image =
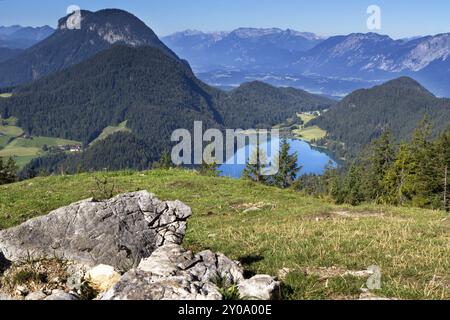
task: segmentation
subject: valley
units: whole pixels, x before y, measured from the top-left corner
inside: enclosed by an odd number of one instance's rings
[[[308,300],[450,300],[450,68],[450,33],[398,39],[373,32],[326,36],[280,28],[235,28],[230,31],[204,32],[190,29],[159,37],[142,19],[123,9],[82,10],[62,16],[53,27],[0,26],[0,298],[45,299],[55,295],[77,300],[125,298],[202,298],[207,296],[225,300],[257,299]],[[72,261],[77,269],[68,277],[46,278],[36,271],[55,263],[72,267]],[[100,266],[113,280],[101,289],[85,271]],[[228,133],[238,130],[259,139],[223,144]],[[29,248],[53,253],[56,262],[43,256],[32,260]],[[176,162],[173,146],[187,142],[181,153],[185,162]],[[213,159],[224,150],[235,157],[222,164]],[[257,295],[244,295],[243,282],[255,283],[249,290],[260,287]],[[272,129],[280,129],[281,135],[274,138],[256,134]],[[267,173],[266,159],[271,159],[277,170]],[[214,155],[206,155],[206,145],[215,147]],[[74,28],[72,19],[79,17],[80,27]],[[72,288],[73,274],[82,274]],[[202,133],[213,128],[209,141]],[[26,273],[27,264],[40,266]],[[19,260],[26,251],[29,260]],[[61,260],[56,255],[57,249],[63,253]],[[183,141],[175,141],[179,131]],[[194,165],[189,161],[201,155]]]
[[[5,119],[0,118],[0,158],[13,158],[17,164],[19,168],[22,168],[34,159],[43,156],[48,153],[49,149],[54,148],[70,152],[71,147],[81,146],[80,142],[69,140],[56,138],[36,136],[26,136],[23,129],[17,126],[16,125],[18,120],[12,117],[11,118]]]

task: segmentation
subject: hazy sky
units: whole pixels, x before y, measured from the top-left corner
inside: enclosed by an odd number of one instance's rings
[[[310,31],[322,35],[348,34],[354,32],[368,32],[366,21],[368,16],[366,12],[369,5],[377,5],[381,8],[382,18],[382,28],[378,33],[387,34],[394,38],[450,32],[450,0],[314,0],[310,1],[302,0],[120,0],[40,0],[36,1],[24,0],[0,0],[0,25],[9,25],[16,24],[37,26],[47,24],[55,27],[58,19],[65,15],[68,6],[74,4],[84,9],[95,11],[104,8],[120,8],[131,12],[148,24],[159,36],[186,29],[196,29],[204,31],[230,30],[240,27],[272,27],[289,28],[301,31]]]

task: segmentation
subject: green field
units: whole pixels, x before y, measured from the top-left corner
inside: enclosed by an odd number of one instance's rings
[[[0,150],[6,146],[11,140],[12,138],[8,136],[0,135]]]
[[[299,116],[298,117],[303,121],[304,125],[308,124],[311,121],[316,118],[318,117],[314,115],[309,113],[301,113],[297,115]]]
[[[310,142],[314,140],[318,140],[326,137],[327,133],[325,130],[323,130],[317,126],[310,126],[312,127],[307,127],[302,129],[294,130],[294,134],[299,138],[308,142]]]
[[[163,171],[104,173],[98,174],[116,185],[115,193],[147,189],[163,200],[181,200],[193,208],[193,216],[189,221],[184,246],[196,252],[207,249],[221,252],[241,262],[248,272],[276,275],[283,268],[289,268],[288,277],[284,280],[283,293],[284,299],[357,299],[367,279],[343,274],[341,272],[365,270],[372,265],[380,266],[382,274],[382,289],[373,293],[379,296],[404,299],[450,299],[450,219],[447,213],[422,209],[367,205],[356,207],[337,206],[323,200],[302,196],[294,191],[277,189],[242,180],[201,176],[192,171],[171,170]],[[12,227],[33,217],[45,214],[51,210],[91,196],[98,193],[92,173],[74,176],[43,177],[0,187],[0,228]],[[248,213],[247,208],[259,208]]]
[[[10,141],[8,144],[2,145],[2,137],[0,137],[0,146],[4,147],[0,151],[0,158],[6,158],[13,157],[19,167],[22,168],[32,160],[44,154],[43,148],[46,144],[47,147],[55,147],[69,145],[81,145],[81,143],[76,141],[61,139],[57,138],[43,137],[17,138],[12,138],[12,136],[7,137]],[[4,138],[6,142],[6,137],[4,137]]]
[[[81,142],[76,141],[57,138],[45,137],[41,137],[37,137],[27,138],[18,138],[12,141],[9,145],[9,147],[37,148],[42,149],[45,144],[49,147],[53,147],[69,145],[81,145]]]
[[[125,121],[116,126],[109,126],[105,128],[99,136],[95,140],[91,142],[91,145],[95,144],[97,142],[105,139],[109,136],[115,133],[120,132],[130,132],[131,130],[126,127],[127,123],[127,121]]]
[[[14,126],[10,125],[0,125],[0,134],[1,134],[12,137],[18,137],[23,135],[24,133],[24,131],[19,127]]]

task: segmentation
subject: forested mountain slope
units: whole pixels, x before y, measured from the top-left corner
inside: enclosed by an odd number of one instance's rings
[[[354,154],[371,141],[380,136],[383,131],[390,129],[397,140],[407,140],[412,136],[412,132],[417,128],[419,123],[426,115],[432,123],[434,135],[444,131],[450,124],[450,99],[437,98],[418,83],[411,78],[403,77],[373,88],[356,91],[348,96],[330,110],[311,122],[310,125],[317,125],[328,132],[329,138],[344,143],[347,150]]]
[[[57,31],[41,42],[9,60],[0,64],[0,87],[8,87],[30,82],[44,76],[81,62],[114,45],[121,44],[135,47],[140,46],[150,46],[160,49],[172,57],[177,56],[161,42],[153,31],[135,16],[123,10],[111,9],[106,9],[97,12],[81,11],[81,29],[70,29],[67,25],[67,21],[70,15],[59,20]]]

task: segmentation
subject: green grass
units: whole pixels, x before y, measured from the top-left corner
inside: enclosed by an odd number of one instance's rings
[[[297,115],[299,116],[298,117],[303,121],[304,125],[308,124],[311,121],[316,118],[317,118],[317,116],[307,113],[301,113]]]
[[[0,125],[0,134],[7,135],[5,136],[17,137],[22,136],[24,133],[24,131],[19,127],[9,125],[3,126],[5,125]]]
[[[323,130],[317,126],[310,126],[312,127],[307,127],[302,129],[294,130],[294,134],[301,139],[310,142],[314,140],[318,140],[326,137],[327,133],[325,130]]]
[[[373,265],[379,266],[382,271],[382,288],[376,295],[406,299],[450,299],[449,285],[450,281],[450,216],[443,212],[418,209],[368,205],[352,208],[337,206],[322,200],[303,196],[291,190],[282,190],[245,181],[201,176],[191,171],[176,170],[164,171],[155,170],[146,172],[99,173],[117,186],[116,193],[146,189],[156,194],[160,199],[169,200],[179,199],[193,208],[193,216],[189,221],[188,230],[184,243],[186,248],[196,251],[208,249],[221,252],[236,260],[240,260],[248,273],[259,273],[276,275],[280,269],[288,267],[291,271],[284,282],[283,294],[285,299],[338,299],[357,298],[365,280],[347,276],[335,276],[326,281],[317,276],[305,274],[306,268],[337,267],[347,270],[364,270]],[[35,179],[0,187],[0,228],[11,227],[60,207],[85,198],[89,198],[96,187],[92,173],[73,176],[40,177]],[[259,203],[262,210],[244,213],[245,209]],[[334,216],[329,214],[346,211]]]
[[[15,161],[18,167],[22,168],[31,161],[35,158],[39,157],[41,153],[41,148],[18,147],[10,146],[12,144],[8,144],[6,147],[0,150],[0,158],[7,159],[12,157]]]
[[[12,97],[12,94],[10,93],[1,93],[0,96],[0,98],[8,98]]]
[[[4,119],[0,117],[0,122],[4,124],[2,125],[15,126],[16,126],[18,122],[18,119],[15,117],[10,117],[6,119]]]
[[[99,136],[95,140],[91,142],[91,145],[95,144],[97,142],[105,139],[109,136],[115,133],[120,132],[128,132],[132,131],[130,129],[126,127],[127,123],[127,121],[125,121],[116,126],[109,126],[105,128]]]
[[[16,163],[16,164],[20,170],[21,169],[23,168],[34,159],[38,158],[40,155],[40,153],[32,155],[13,156],[12,157]]]
[[[10,142],[12,138],[8,136],[0,135],[0,150],[6,146]]]
[[[14,147],[33,148],[37,148],[42,149],[45,144],[49,147],[53,147],[69,145],[81,145],[81,142],[76,141],[57,138],[45,137],[41,137],[37,137],[27,138],[18,138],[11,142],[8,147]]]
[[[30,156],[39,155],[41,149],[37,148],[23,147],[19,147],[11,146],[11,142],[5,148],[0,151],[0,157],[22,156]]]
[[[56,138],[46,137],[18,138],[9,137],[9,143],[2,145],[2,137],[0,137],[0,146],[4,147],[0,151],[0,158],[6,158],[13,157],[20,169],[22,168],[27,164],[34,159],[44,154],[43,148],[45,144],[49,147],[54,147],[68,145],[78,145],[82,143],[75,141]]]

